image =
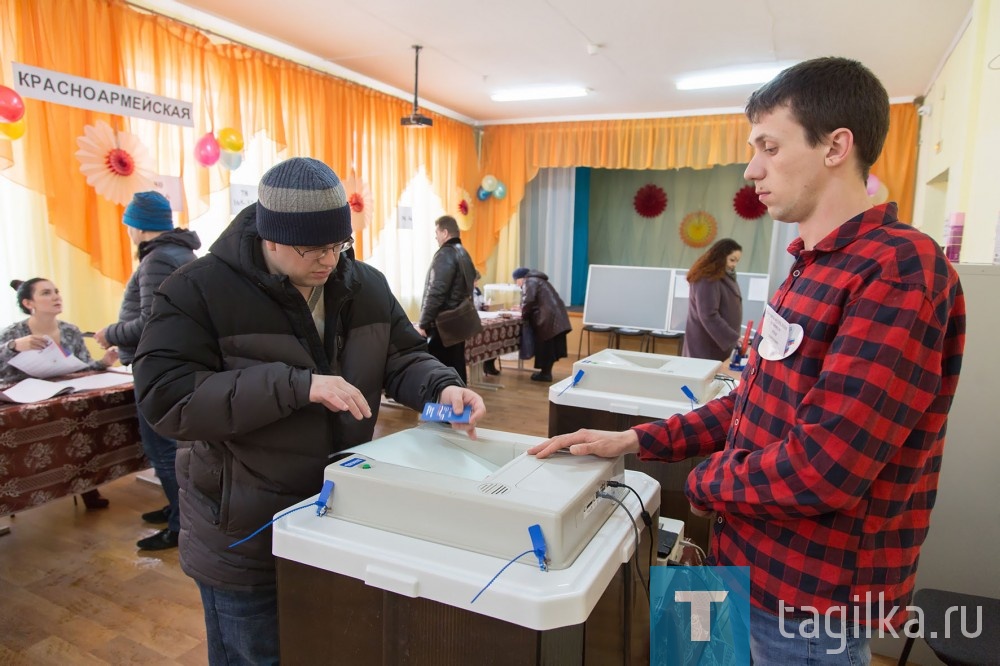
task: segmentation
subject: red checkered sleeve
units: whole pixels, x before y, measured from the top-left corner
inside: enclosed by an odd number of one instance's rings
[[[632,428],[639,437],[640,450],[638,457],[643,460],[651,460],[667,462],[677,462],[691,457],[708,455],[722,449],[732,418],[735,399],[732,393],[707,403],[696,410],[661,421],[636,426]]]

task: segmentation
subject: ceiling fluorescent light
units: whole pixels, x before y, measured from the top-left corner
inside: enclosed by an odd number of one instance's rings
[[[759,84],[769,81],[789,65],[788,63],[782,64],[774,64],[734,68],[729,68],[703,72],[682,77],[676,80],[675,85],[678,90],[693,90]]]
[[[503,90],[491,94],[491,100],[499,102],[522,101],[568,98],[585,96],[589,93],[587,88],[579,86],[545,86]]]

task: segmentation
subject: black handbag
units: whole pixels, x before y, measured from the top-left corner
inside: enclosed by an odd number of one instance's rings
[[[482,324],[478,312],[473,303],[472,299],[465,299],[457,308],[441,311],[435,319],[435,326],[442,344],[446,347],[450,347],[471,338],[482,330]]]

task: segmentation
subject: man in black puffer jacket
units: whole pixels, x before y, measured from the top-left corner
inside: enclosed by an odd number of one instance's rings
[[[127,283],[117,322],[95,333],[95,339],[104,349],[117,345],[120,361],[126,365],[131,364],[152,307],[154,292],[166,278],[181,266],[195,259],[194,251],[202,246],[196,232],[174,228],[169,201],[158,191],[136,193],[122,217],[130,239],[138,249],[139,264]],[[142,514],[143,521],[154,523],[167,523],[164,529],[137,542],[139,550],[160,550],[177,547],[179,530],[178,490],[174,468],[177,442],[156,432],[139,412],[140,435],[144,451],[154,469],[167,500],[166,507]]]
[[[143,411],[160,433],[180,439],[177,457],[181,512],[180,565],[199,584],[206,616],[210,664],[276,664],[279,657],[275,570],[269,531],[232,548],[228,547],[268,523],[274,514],[320,491],[331,455],[372,439],[382,393],[419,411],[428,400],[472,408],[472,425],[486,413],[481,397],[464,387],[456,373],[431,356],[380,272],[353,259],[350,214],[344,187],[329,166],[308,158],[292,158],[273,167],[261,179],[258,202],[242,211],[212,246],[209,254],[178,270],[161,285],[136,357],[135,376]]]

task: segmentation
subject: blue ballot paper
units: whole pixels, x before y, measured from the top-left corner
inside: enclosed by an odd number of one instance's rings
[[[467,404],[461,414],[456,414],[453,410],[450,404],[433,403],[429,402],[424,405],[420,418],[422,421],[437,422],[462,423],[468,423],[470,419],[472,407]]]

